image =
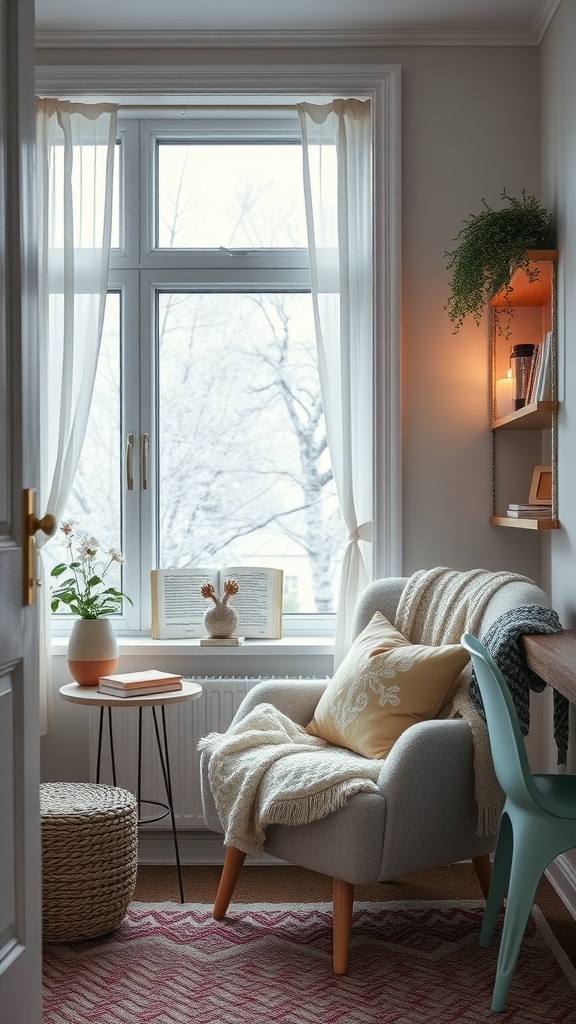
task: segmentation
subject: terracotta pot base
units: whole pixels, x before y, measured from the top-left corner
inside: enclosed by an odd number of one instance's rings
[[[79,685],[86,686],[94,686],[98,684],[99,676],[108,675],[115,672],[119,662],[119,658],[96,661],[84,661],[68,659],[68,664],[69,670],[73,678]]]

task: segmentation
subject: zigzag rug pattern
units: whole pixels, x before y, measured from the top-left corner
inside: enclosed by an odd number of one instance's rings
[[[348,975],[336,977],[331,970],[331,907],[327,904],[233,904],[224,922],[215,922],[207,904],[131,904],[122,926],[110,936],[78,943],[44,947],[44,1024],[271,1024],[428,1024],[549,1024],[576,1024],[576,973],[536,907],[529,923],[505,1012],[497,1017],[490,1010],[499,936],[488,951],[477,944],[484,905],[475,901],[409,902],[355,903]]]

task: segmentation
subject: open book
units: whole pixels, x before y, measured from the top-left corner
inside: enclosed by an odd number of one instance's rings
[[[213,604],[211,600],[202,597],[200,591],[201,585],[206,582],[212,583],[217,597],[222,598],[224,579],[234,577],[239,583],[239,593],[229,600],[238,613],[238,624],[236,633],[248,638],[281,638],[282,632],[283,570],[264,567],[229,567],[219,570],[197,567],[151,570],[152,637],[156,639],[170,639],[206,636],[206,630],[203,624],[204,613]]]

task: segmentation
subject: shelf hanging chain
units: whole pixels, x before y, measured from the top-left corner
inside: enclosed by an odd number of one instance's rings
[[[550,315],[551,321],[550,367],[551,381],[551,398],[553,405],[551,428],[551,457],[552,487],[551,496],[552,500],[551,509],[551,516],[553,521],[557,521],[557,402],[558,398],[557,379],[557,349],[556,326],[556,260],[552,267],[552,298]]]

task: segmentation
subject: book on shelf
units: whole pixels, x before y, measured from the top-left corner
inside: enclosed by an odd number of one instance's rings
[[[540,503],[509,503],[509,510],[526,512],[535,511],[543,511],[550,510],[550,502],[544,502]]]
[[[523,510],[507,509],[507,516],[513,518],[542,519],[551,519],[551,509],[548,505],[545,510]]]
[[[235,636],[224,638],[218,638],[205,636],[200,638],[200,646],[238,646],[244,643],[245,637],[243,636]]]
[[[538,372],[534,384],[534,396],[533,401],[551,401],[551,376],[550,353],[552,338],[552,332],[548,332],[545,337],[541,347],[541,358],[539,362]]]
[[[238,581],[239,591],[231,601],[238,614],[238,629],[242,636],[249,638],[281,638],[282,629],[283,570],[267,567],[243,567],[233,566],[217,569],[192,566],[187,568],[151,570],[152,637],[156,639],[203,638],[206,632],[203,619],[209,600],[201,596],[200,589],[203,583],[211,582],[217,596],[221,596],[225,579],[233,577]]]
[[[542,345],[540,344],[535,345],[532,357],[528,380],[527,390],[525,404],[529,405],[535,401],[535,395],[536,391],[535,387],[538,376],[542,353]]]
[[[525,402],[525,406],[542,401],[549,401],[551,396],[550,351],[552,336],[552,332],[547,332],[541,344],[535,344],[528,375]]]

